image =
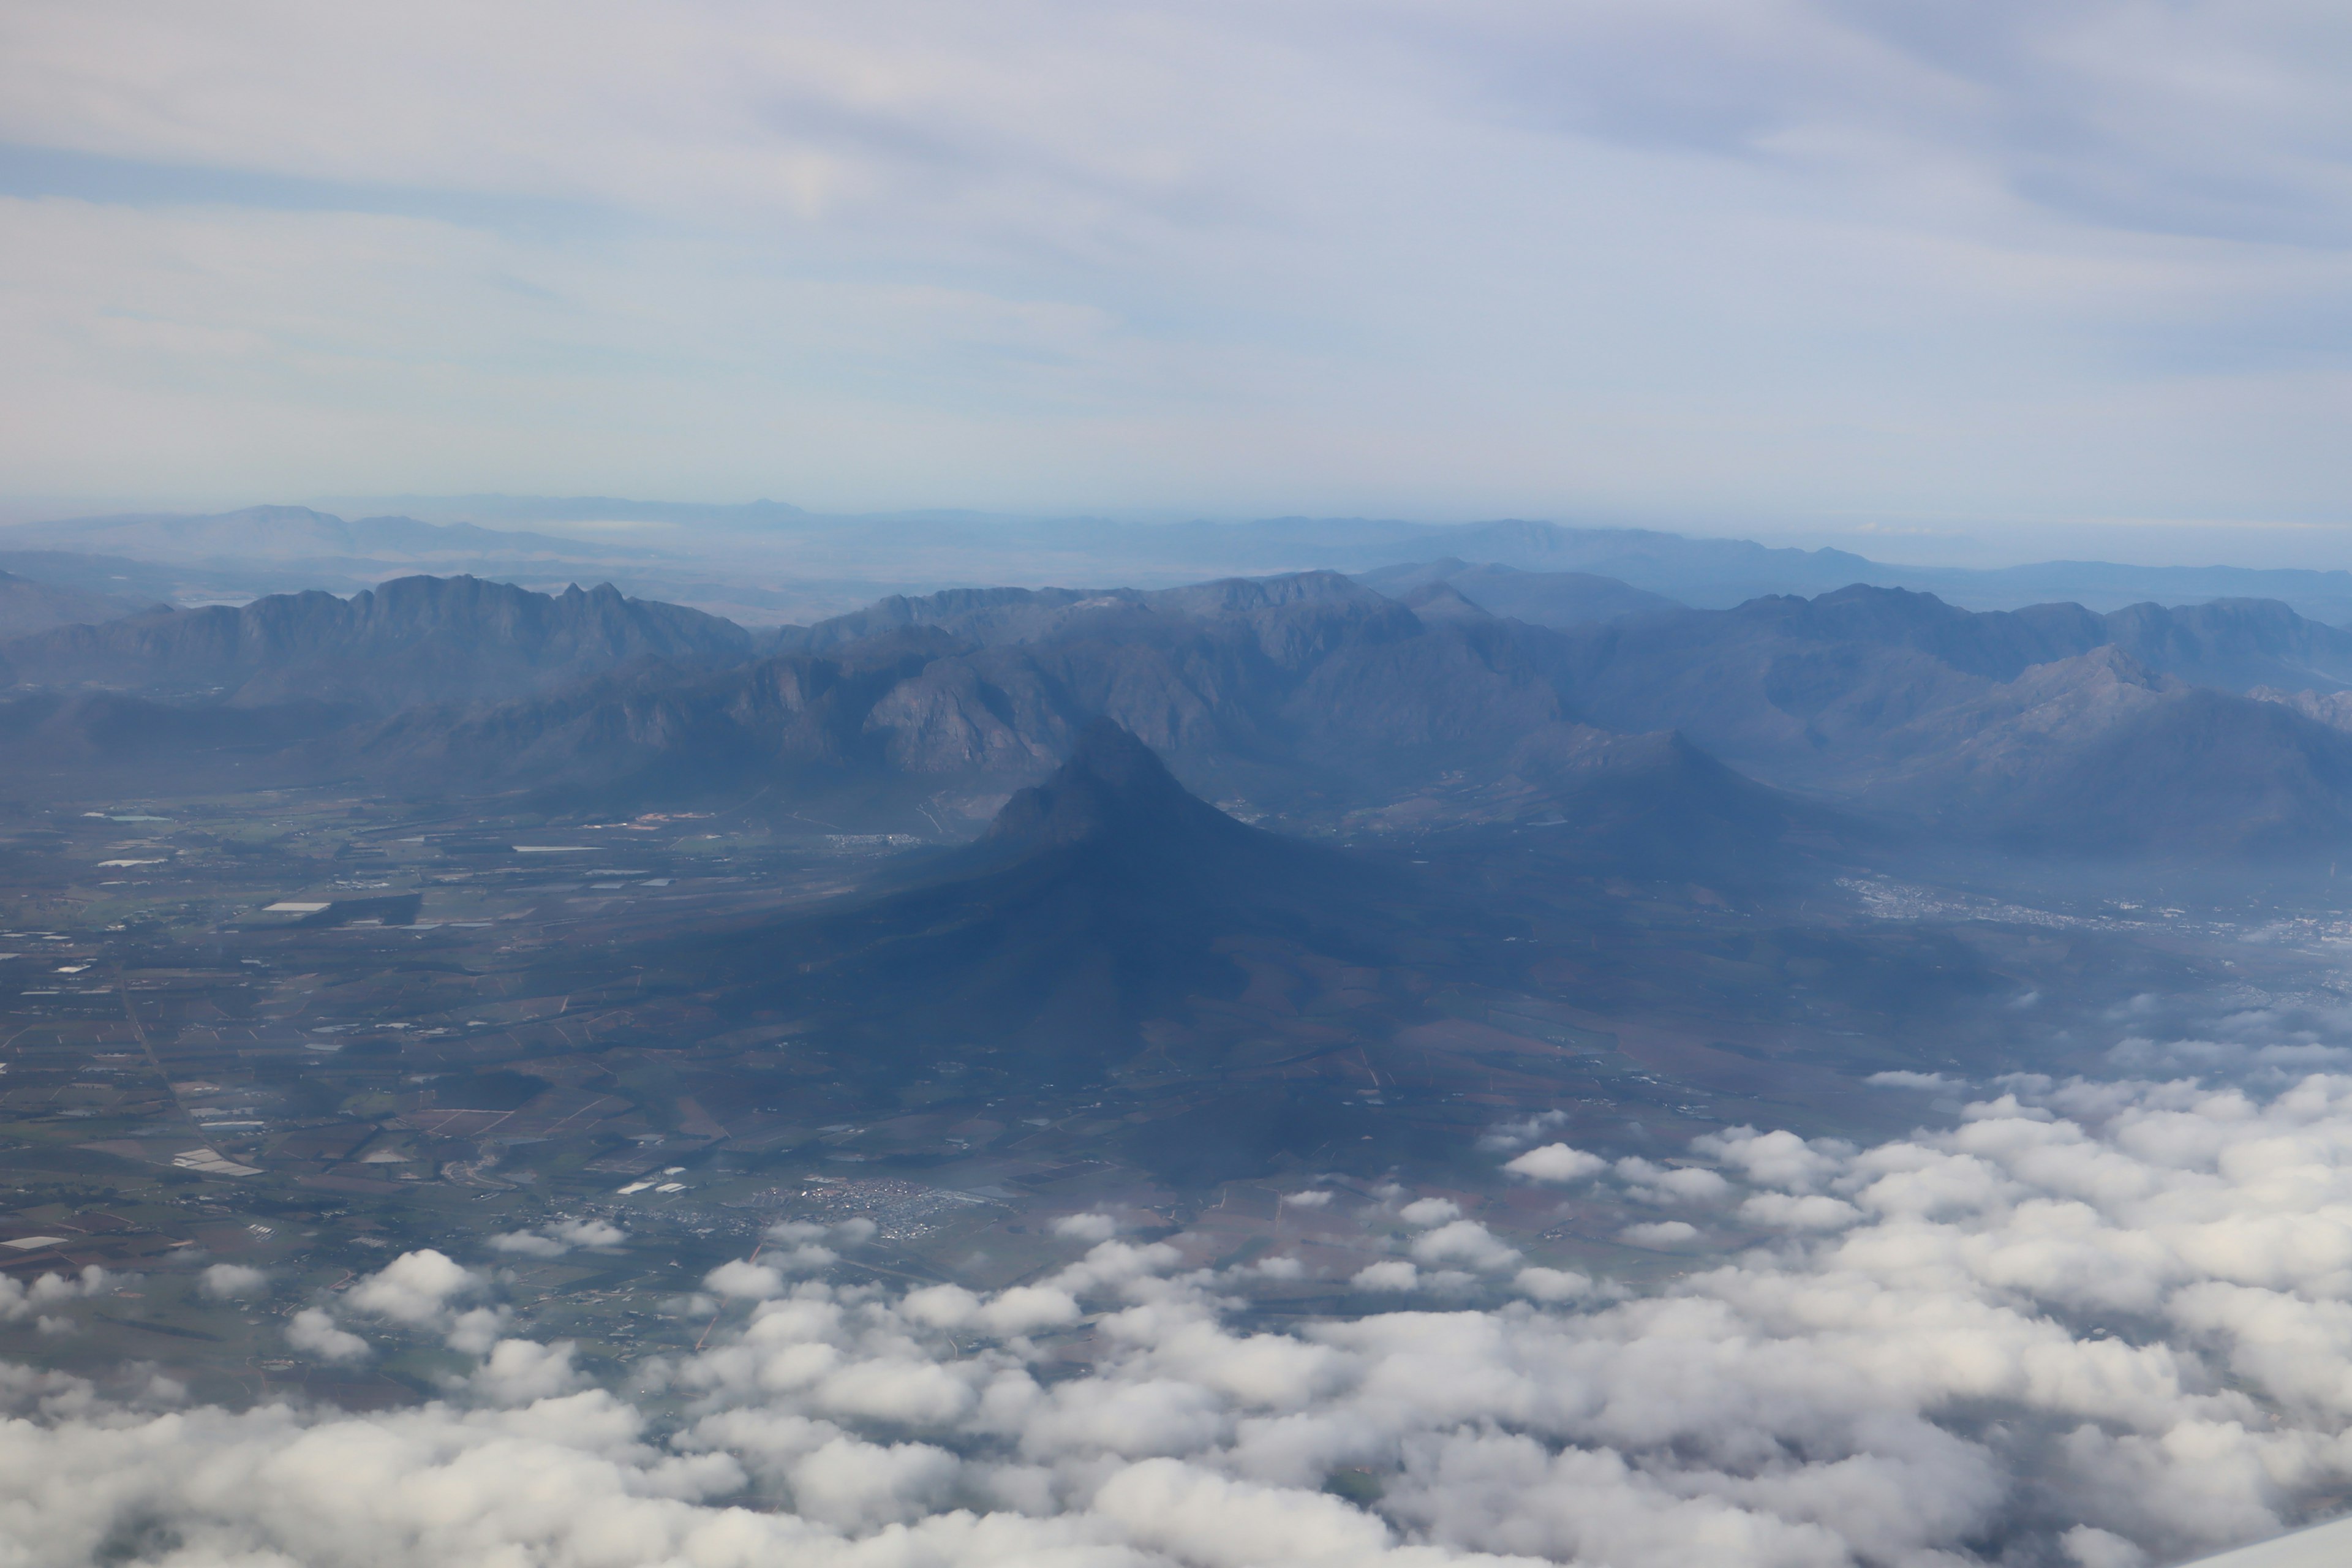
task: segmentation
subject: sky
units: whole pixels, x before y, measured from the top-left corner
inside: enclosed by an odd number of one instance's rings
[[[1049,513],[1588,518],[1850,542],[1891,559],[1967,554],[1967,541],[2132,538],[2128,557],[2326,554],[2352,541],[2351,9],[2314,0],[1448,0],[756,4],[496,0],[384,7],[19,0],[0,11],[0,454],[18,504],[242,504],[330,493],[602,493],[723,501],[767,496],[831,511],[944,506]]]

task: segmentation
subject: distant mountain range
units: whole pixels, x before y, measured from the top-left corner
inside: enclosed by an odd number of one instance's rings
[[[1446,526],[1374,519],[1275,518],[1246,522],[1150,524],[931,511],[853,516],[819,514],[772,500],[728,507],[612,498],[398,497],[347,499],[337,511],[275,505],[210,515],[142,514],[0,527],[0,568],[53,583],[63,579],[24,563],[32,553],[131,558],[175,568],[181,603],[319,586],[351,592],[402,568],[496,577],[542,589],[607,579],[632,595],[694,605],[756,626],[830,616],[888,593],[997,584],[1166,586],[1210,578],[1319,570],[1388,574],[1378,586],[1444,577],[1470,602],[1528,620],[1548,619],[1495,573],[1466,580],[1462,574],[1497,567],[1549,577],[1576,573],[1697,608],[1726,608],[1768,595],[1815,595],[1856,584],[1932,592],[1953,605],[1992,610],[2071,601],[2102,612],[2145,601],[2176,605],[2227,597],[2271,597],[2326,624],[2352,624],[2352,573],[2054,562],[1990,570],[1890,564],[1836,549],[1805,550],[1639,529],[1580,527],[1522,519]],[[1572,584],[1559,580],[1538,589],[1559,605]]]

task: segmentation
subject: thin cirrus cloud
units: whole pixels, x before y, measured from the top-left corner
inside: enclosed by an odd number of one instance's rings
[[[1519,1568],[1542,1562],[1736,1568],[1952,1568],[1999,1562],[2142,1568],[2273,1535],[2333,1508],[2352,1480],[2352,1078],[2315,1075],[2252,1091],[2176,1082],[2010,1079],[1953,1128],[1865,1147],[1738,1127],[1693,1145],[1721,1190],[1645,1246],[1676,1247],[1745,1215],[1751,1246],[1643,1290],[1523,1261],[1450,1202],[1388,1194],[1407,1251],[1356,1277],[1365,1315],[1271,1331],[1239,1321],[1265,1270],[1187,1267],[1223,1249],[1205,1238],[1097,1242],[1055,1274],[997,1293],[831,1283],[823,1259],[721,1267],[709,1289],[757,1272],[746,1313],[694,1352],[650,1359],[594,1387],[570,1345],[516,1337],[496,1279],[434,1251],[407,1254],[289,1321],[289,1349],[315,1362],[362,1363],[394,1348],[439,1342],[460,1358],[431,1404],[362,1416],[271,1404],[232,1412],[135,1367],[110,1387],[0,1365],[0,1504],[20,1560],[61,1566],[150,1542],[210,1562],[302,1562],[334,1568],[499,1561],[992,1564]],[[18,1319],[115,1286],[48,1278],[0,1306]],[[2262,1568],[2340,1562],[2346,1525],[2265,1553]],[[1780,1224],[1765,1200],[1841,1205],[1837,1225]],[[1076,1363],[1056,1338],[1085,1318],[1095,1342]],[[699,1320],[716,1305],[707,1293],[667,1305]]]
[[[1097,6],[1028,5],[294,7],[20,6],[0,22],[0,329],[11,345],[9,463],[26,487],[278,495],[304,489],[601,489],[721,498],[767,492],[821,505],[1389,510],[1433,515],[1585,507],[1822,515],[2331,517],[2347,461],[2326,436],[2346,395],[2347,64],[2352,25],[2316,4],[1928,7],[1854,0]]]

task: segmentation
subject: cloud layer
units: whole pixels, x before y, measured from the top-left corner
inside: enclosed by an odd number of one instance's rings
[[[108,1396],[71,1379],[16,1370],[0,1378],[0,1527],[27,1566],[108,1561],[270,1564],[1434,1564],[1529,1560],[1754,1568],[2042,1563],[2129,1568],[2278,1531],[2352,1481],[2352,1079],[2315,1076],[2264,1100],[2194,1084],[2014,1082],[1956,1129],[1862,1150],[1740,1128],[1705,1143],[1717,1187],[1668,1194],[1702,1226],[1787,1220],[1787,1237],[1646,1293],[1531,1267],[1445,1200],[1394,1199],[1405,1232],[1395,1309],[1277,1333],[1238,1324],[1254,1274],[1184,1271],[1180,1247],[1106,1238],[1057,1275],[990,1296],[943,1285],[898,1294],[745,1263],[710,1282],[752,1301],[748,1322],[698,1353],[643,1364],[625,1394],[585,1386],[569,1347],[500,1336],[492,1279],[436,1252],[408,1254],[296,1321],[297,1347],[330,1358],[374,1335],[436,1335],[478,1359],[442,1403],[365,1419],[289,1409],[173,1408],[170,1388]],[[1654,1167],[1616,1173],[1629,1191],[1660,1182]]]

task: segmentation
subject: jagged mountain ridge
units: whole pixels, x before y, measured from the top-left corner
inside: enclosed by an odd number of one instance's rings
[[[1763,598],[1727,612],[1693,611],[1649,616],[1545,638],[1549,672],[1582,718],[1609,729],[1674,728],[1733,763],[1780,780],[1826,788],[1853,788],[1857,767],[1882,765],[1889,740],[1923,715],[1958,707],[2032,669],[2111,647],[2157,672],[2242,693],[2260,685],[2352,686],[2352,634],[2304,619],[2276,602],[2232,601],[2171,609],[2146,605],[2100,616],[2072,604],[1980,614],[1956,609],[1929,595],[1854,585],[1815,599]]]
[[[914,614],[895,604],[865,622],[881,635],[809,639],[829,652],[790,652],[714,673],[648,668],[481,710],[403,713],[361,739],[355,753],[370,769],[522,785],[573,777],[671,776],[689,752],[705,759],[707,777],[769,767],[788,774],[816,771],[1015,787],[1047,771],[1093,717],[1108,714],[1170,757],[1194,786],[1212,793],[1353,798],[1453,766],[1497,761],[1531,731],[1560,720],[1559,701],[1500,623],[1468,626],[1425,623],[1406,608],[1328,574],[1304,578],[1212,584],[1166,595],[1078,596],[1024,590],[940,596]]]
[[[154,695],[210,694],[240,705],[290,701],[326,701],[386,707],[436,699],[488,700],[547,688],[631,662],[656,658],[688,663],[739,660],[751,649],[751,636],[730,623],[678,606],[625,598],[608,584],[551,595],[474,578],[399,578],[346,599],[320,591],[267,596],[242,606],[181,611],[164,607],[102,625],[61,627],[0,646],[0,671],[18,686],[106,686]]]
[[[1567,633],[1491,616],[1443,582],[1421,586],[1416,609],[1331,573],[1152,590],[975,590],[896,600],[793,634],[793,650],[752,658],[751,637],[729,623],[600,589],[550,596],[467,579],[404,579],[348,602],[316,594],[42,634],[5,648],[19,683],[63,690],[126,688],[115,705],[20,706],[10,724],[46,744],[14,768],[87,772],[159,754],[127,717],[131,700],[221,701],[288,712],[225,731],[215,749],[254,780],[358,777],[437,794],[531,789],[583,800],[766,795],[787,810],[821,800],[855,816],[946,834],[1050,770],[1094,717],[1108,716],[1160,751],[1191,789],[1292,818],[1418,830],[1450,822],[1573,820],[1687,858],[1692,846],[1756,847],[1801,829],[1788,799],[1738,775],[1974,836],[2063,837],[2067,811],[2096,818],[2083,843],[2189,843],[2205,851],[2325,840],[2341,830],[2327,800],[2335,731],[2305,716],[2252,722],[2232,691],[2217,705],[2170,700],[2190,679],[2352,675],[2351,637],[2270,604],[2094,614],[2071,605],[1979,616],[1906,592],[1852,587],[1814,600],[1762,599],[1728,612],[1664,612]],[[2277,800],[2258,828],[2211,812],[2186,837],[2134,805],[2130,775],[2105,779],[2080,762],[2130,733],[2129,753],[2215,800]],[[165,715],[152,728],[195,752],[208,742]],[[2233,749],[2208,743],[2217,724],[2261,742]],[[310,734],[266,755],[254,750],[308,723]],[[2265,794],[2264,776],[2312,781]]]

